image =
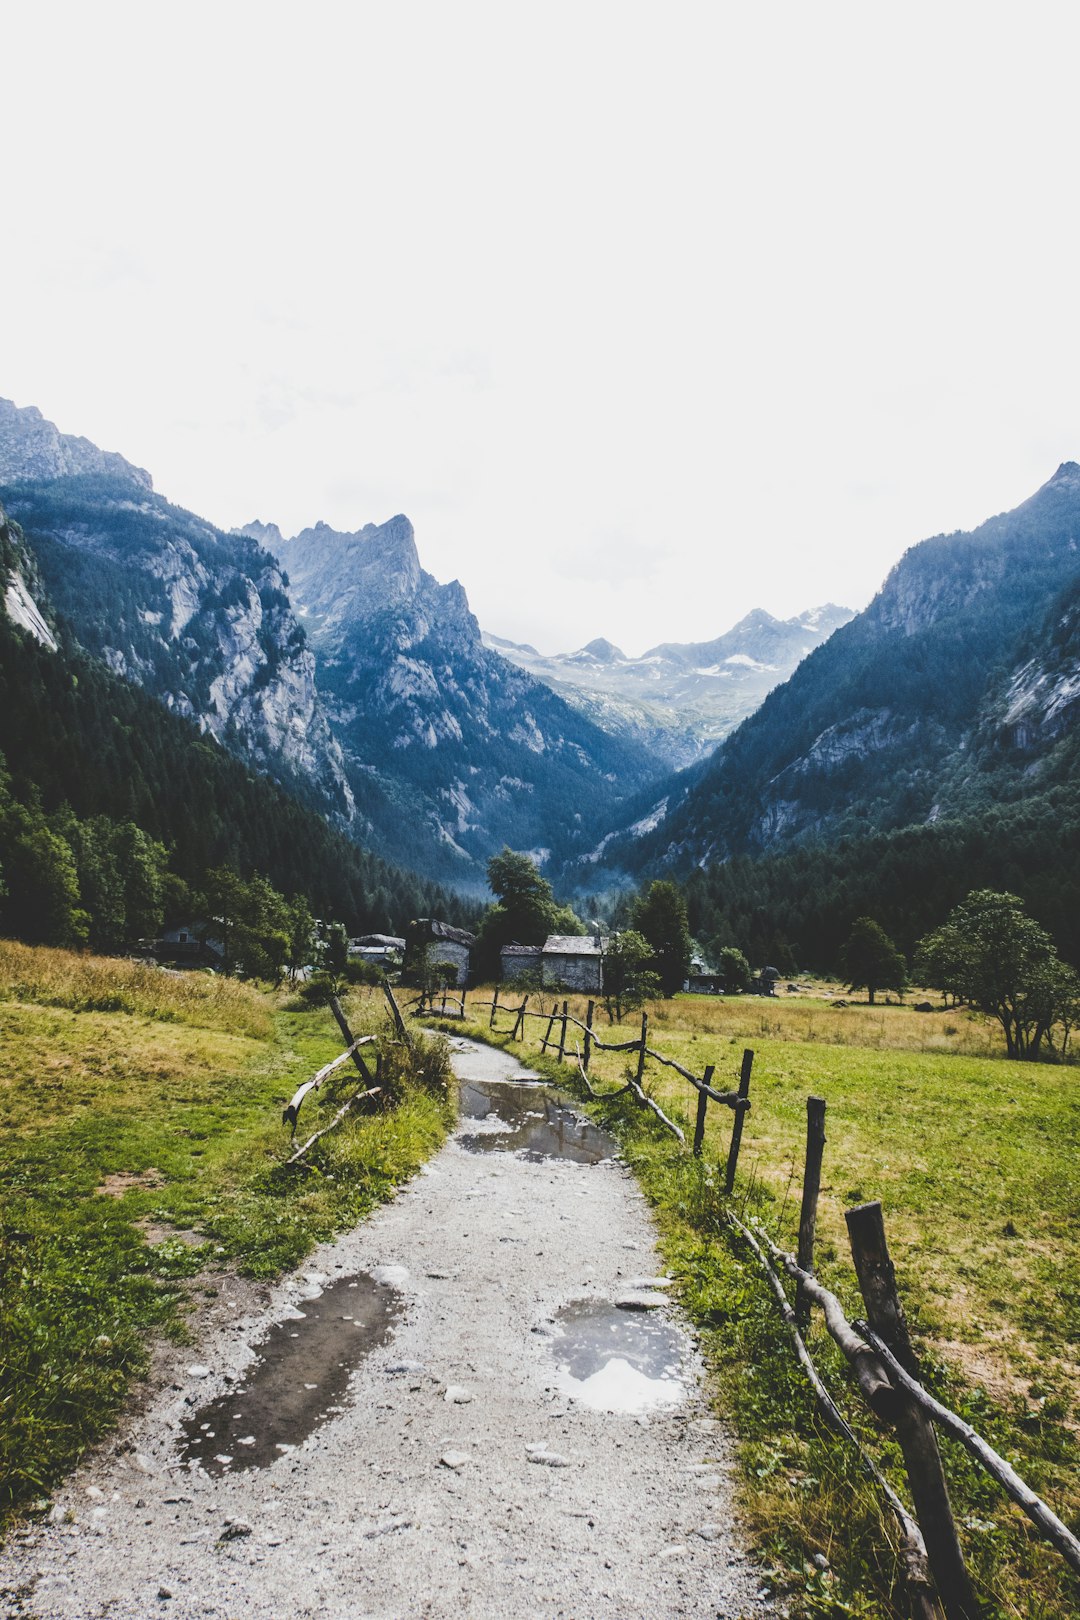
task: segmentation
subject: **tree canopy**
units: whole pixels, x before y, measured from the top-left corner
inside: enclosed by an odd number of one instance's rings
[[[676,883],[656,879],[634,904],[632,916],[635,929],[643,936],[653,950],[664,993],[670,996],[681,988],[688,972],[692,953],[692,943],[688,925],[686,900]]]
[[[866,916],[857,919],[841,951],[841,965],[849,990],[867,989],[869,1002],[873,1006],[876,992],[883,989],[892,989],[902,994],[906,984],[907,970],[904,958],[892,941],[876,921]]]
[[[541,945],[550,934],[578,935],[585,932],[583,924],[570,907],[561,905],[555,900],[552,888],[529,855],[504,848],[501,853],[491,857],[487,864],[488,881],[496,900],[484,915],[479,932],[480,972],[493,978],[499,974],[499,952],[505,944]]]

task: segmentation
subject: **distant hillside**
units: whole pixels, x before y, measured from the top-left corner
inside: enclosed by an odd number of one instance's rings
[[[1080,466],[1067,462],[1029,501],[973,531],[929,539],[905,553],[870,606],[816,650],[708,760],[654,794],[652,825],[610,834],[595,866],[638,873],[660,868],[686,872],[744,854],[759,854],[795,844],[829,842],[970,813],[1076,780],[1070,729],[1080,674],[1076,658],[1076,583],[1080,568]]]
[[[71,628],[46,599],[33,547],[0,510],[0,752],[17,798],[50,814],[66,804],[79,816],[130,820],[169,848],[171,870],[195,884],[210,866],[227,863],[245,875],[256,870],[286,894],[306,893],[318,914],[342,919],[350,928],[400,932],[410,917],[434,914],[465,923],[471,912],[456,899],[363,851],[265,777],[254,774],[187,719],[170,712],[139,686],[114,675],[105,664],[81,650]]]
[[[849,610],[828,604],[788,620],[780,620],[757,608],[723,635],[705,643],[662,643],[634,660],[604,638],[597,638],[575,653],[544,656],[532,648],[485,633],[485,642],[519,667],[527,670],[604,729],[645,746],[668,770],[684,768],[711,750],[761,703],[770,690],[789,676],[798,663],[852,615]]]
[[[440,584],[420,566],[412,524],[405,516],[347,534],[320,523],[287,540],[271,524],[251,524],[243,534],[273,550],[287,574],[289,591],[315,653],[319,687],[344,754],[350,787],[377,847],[434,876],[468,886],[483,886],[485,859],[505,844],[557,863],[587,850],[595,823],[613,819],[632,788],[657,776],[663,764],[634,740],[611,736],[537,680],[485,646],[460,583]]]

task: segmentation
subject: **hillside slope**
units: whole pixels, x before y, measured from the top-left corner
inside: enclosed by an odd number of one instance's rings
[[[460,583],[440,584],[420,566],[412,524],[401,516],[346,534],[321,523],[287,540],[271,525],[252,524],[243,533],[273,550],[287,574],[288,587],[316,655],[319,685],[345,756],[350,785],[379,846],[431,874],[469,885],[481,884],[486,857],[506,844],[557,861],[587,849],[596,823],[614,817],[629,791],[658,774],[663,764],[633,740],[614,738],[571,708],[546,686],[485,646]]]
[[[1030,792],[1039,787],[1029,770],[1067,734],[1073,707],[1076,620],[1064,608],[1080,571],[1080,465],[1067,462],[1030,500],[972,531],[927,540],[904,554],[869,607],[812,653],[705,764],[662,786],[666,802],[638,837],[624,831],[607,839],[601,862],[608,868],[639,871],[661,866],[685,871],[738,855],[763,853],[801,842],[834,840],[960,814],[1009,798],[1017,790],[1016,748],[1030,750],[1019,766]],[[1073,766],[1060,749],[1042,784],[1066,780]]]

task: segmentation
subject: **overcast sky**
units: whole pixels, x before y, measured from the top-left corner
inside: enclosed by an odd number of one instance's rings
[[[634,654],[654,642],[713,637],[756,604],[784,617],[828,599],[863,606],[906,545],[1016,505],[1080,449],[1076,67],[1080,12],[1074,4],[637,3],[633,0],[308,4],[41,4],[4,14],[0,392],[150,469],[161,492],[227,527],[260,516],[290,533],[320,518],[348,530],[406,511],[430,572],[462,581],[484,627],[556,651],[604,634]]]

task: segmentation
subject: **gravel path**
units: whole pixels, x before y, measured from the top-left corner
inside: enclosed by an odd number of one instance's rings
[[[68,1620],[146,1616],[349,1620],[400,1617],[749,1617],[771,1608],[733,1533],[728,1442],[703,1405],[695,1349],[672,1308],[608,1313],[612,1320],[676,1335],[677,1360],[651,1385],[620,1356],[593,1385],[558,1369],[562,1338],[555,1314],[570,1301],[613,1302],[637,1285],[638,1305],[656,1305],[654,1234],[642,1195],[624,1167],[467,1152],[456,1138],[387,1206],[273,1291],[268,1309],[228,1314],[174,1364],[173,1380],[112,1453],[87,1464],[57,1496],[51,1522],[12,1540],[0,1559],[4,1612]],[[212,1398],[239,1385],[267,1331],[288,1339],[324,1283],[360,1273],[399,1293],[402,1312],[391,1338],[360,1363],[339,1408],[300,1445],[268,1465],[211,1476],[177,1465],[182,1427]],[[454,1065],[462,1079],[497,1080],[523,1073],[511,1057],[458,1041]],[[601,1410],[608,1397],[638,1412]]]

